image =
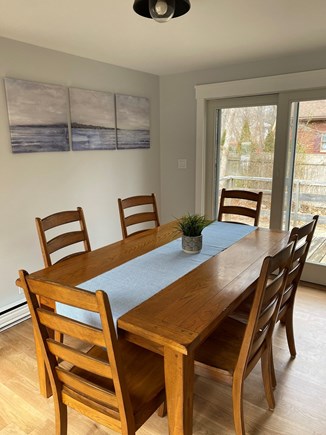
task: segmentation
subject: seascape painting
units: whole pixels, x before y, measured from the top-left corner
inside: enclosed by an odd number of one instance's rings
[[[114,94],[103,92],[73,88],[69,88],[70,103],[72,146],[72,151],[93,150],[111,150],[116,149],[115,109],[114,106]]]
[[[118,94],[116,98],[117,134],[117,145],[118,149],[125,149],[146,148],[150,148],[150,113],[149,100],[148,98],[131,96]]]
[[[69,151],[68,114],[67,90],[65,87],[9,78],[4,79],[6,92],[12,152],[17,153],[49,152],[56,151]]]

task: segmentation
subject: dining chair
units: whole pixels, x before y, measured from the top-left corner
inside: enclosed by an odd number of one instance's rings
[[[301,227],[297,227],[293,228],[290,234],[289,240],[297,239],[292,265],[290,270],[278,316],[277,321],[281,320],[281,323],[285,325],[289,350],[292,358],[295,358],[296,354],[296,350],[294,338],[293,323],[293,319],[294,305],[296,293],[312,240],[318,221],[319,216],[315,215],[311,221]]]
[[[40,243],[45,267],[48,267],[57,262],[65,260],[73,256],[86,252],[91,251],[90,243],[83,211],[82,207],[78,207],[77,210],[66,211],[58,212],[41,219],[38,216],[35,220]],[[78,243],[83,243],[84,250],[65,255],[58,260],[54,261],[51,259],[51,255],[62,249]],[[70,230],[62,233],[51,238],[47,238],[47,232],[57,227],[72,223],[77,222],[79,223],[78,230]]]
[[[34,330],[40,346],[52,387],[55,415],[56,435],[67,435],[67,407],[70,407],[93,420],[125,435],[134,434],[165,400],[163,357],[129,342],[117,338],[109,301],[107,294],[100,290],[92,292],[51,282],[32,279],[27,272],[21,270],[19,274],[30,311]],[[79,308],[88,312],[89,318],[96,319],[97,327],[42,308],[38,301],[40,296],[50,298],[55,302]],[[58,330],[70,338],[64,344],[56,340],[49,331],[54,329]]]
[[[128,230],[130,226],[141,224],[149,222],[153,222],[156,228],[160,225],[157,207],[156,200],[154,193],[150,195],[142,195],[130,197],[123,199],[118,198],[118,202],[122,234],[124,239],[130,236],[147,230],[148,228],[137,230],[130,232]],[[134,210],[127,210],[131,208]]]
[[[224,221],[224,215],[228,215],[226,221],[228,222],[243,223],[245,222],[229,220],[230,218],[233,219],[233,216],[247,217],[253,219],[253,225],[258,226],[263,194],[262,192],[257,193],[255,192],[244,190],[226,190],[224,187],[221,192],[219,208],[217,221]]]
[[[293,257],[293,262],[290,269],[286,284],[282,301],[276,322],[280,321],[285,326],[288,345],[292,359],[296,357],[296,349],[294,337],[293,321],[294,307],[296,293],[301,277],[302,273],[317,224],[319,216],[316,214],[310,222],[300,227],[294,227],[291,231],[289,238],[289,241],[297,240]],[[254,297],[250,296],[231,314],[231,317],[245,323],[248,321],[248,317],[252,303]],[[276,386],[274,363],[272,367],[273,379],[273,385]]]
[[[228,316],[195,352],[195,374],[232,385],[233,415],[236,435],[245,434],[243,406],[243,391],[245,379],[260,360],[262,364],[262,374],[266,397],[270,410],[274,409],[275,403],[272,384],[271,361],[271,340],[273,331],[292,259],[294,248],[294,241],[273,256],[266,257],[263,262],[256,288],[252,306],[247,325]]]

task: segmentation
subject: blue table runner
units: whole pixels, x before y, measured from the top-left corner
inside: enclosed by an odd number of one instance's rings
[[[199,254],[187,254],[182,251],[180,238],[138,257],[81,284],[77,286],[90,291],[103,290],[108,294],[114,322],[117,325],[117,319],[130,310],[145,301],[201,264],[224,250],[256,229],[256,227],[220,222],[214,222],[203,230],[203,248]],[[100,326],[100,321],[97,314],[92,313],[62,304],[58,304],[57,309],[58,313],[95,326]]]

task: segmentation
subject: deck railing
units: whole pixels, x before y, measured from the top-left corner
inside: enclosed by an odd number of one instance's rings
[[[302,190],[303,185],[321,190],[326,187],[326,182],[317,182],[313,180],[306,180],[294,179],[293,196],[293,201],[291,213],[291,217],[294,227],[299,222],[305,222],[311,220],[311,215],[320,214],[319,220],[319,224],[326,224],[326,215],[322,215],[315,211],[310,212],[312,213],[304,213],[300,212],[300,207],[303,202],[308,203],[314,203],[314,211],[316,207],[325,208],[326,200],[326,193],[318,192],[320,193],[312,193]],[[221,178],[220,181],[225,182],[225,188],[229,189],[242,188],[242,186],[236,186],[236,181],[243,181],[260,183],[260,184],[273,182],[271,177],[264,177],[240,176],[232,175]],[[265,197],[267,195],[271,196],[271,189],[258,187],[246,187],[249,189],[255,191],[262,191]],[[261,214],[266,216],[270,212],[267,210],[262,210]]]

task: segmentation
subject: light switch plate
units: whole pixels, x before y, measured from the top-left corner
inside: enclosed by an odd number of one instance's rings
[[[177,161],[178,165],[178,169],[186,169],[187,167],[187,160],[185,159],[178,159]]]

